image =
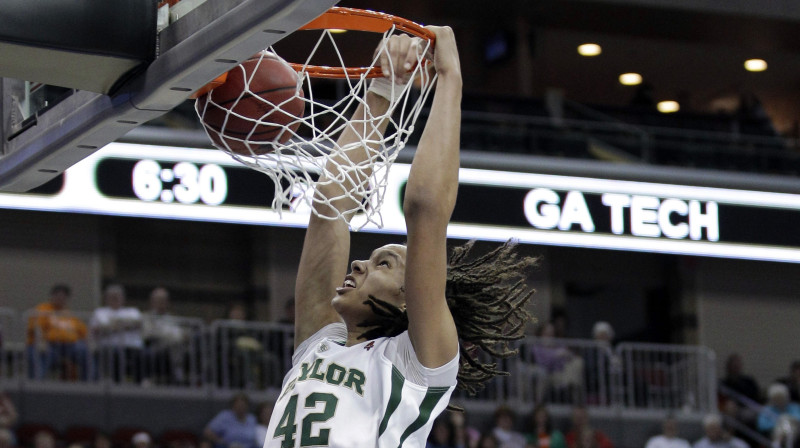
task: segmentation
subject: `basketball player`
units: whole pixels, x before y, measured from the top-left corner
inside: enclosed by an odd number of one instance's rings
[[[456,384],[474,392],[483,382],[499,373],[493,364],[483,364],[474,357],[481,350],[497,356],[510,355],[507,345],[498,349],[495,342],[518,338],[530,316],[523,307],[532,293],[523,286],[522,271],[535,261],[527,258],[517,258],[508,244],[474,261],[464,261],[469,247],[457,249],[448,262],[445,232],[454,206],[458,187],[461,80],[459,59],[452,29],[445,27],[428,27],[436,36],[433,64],[439,78],[429,118],[413,161],[404,198],[404,210],[408,233],[406,245],[389,245],[376,249],[367,260],[353,261],[347,274],[350,240],[348,225],[342,219],[328,220],[312,214],[307,230],[296,283],[295,351],[292,368],[285,378],[268,430],[264,447],[375,447],[424,446],[434,420],[446,407]],[[420,49],[420,41],[406,36],[391,37],[380,57],[382,71],[402,81]],[[345,216],[357,205],[353,199],[344,199],[342,188],[353,187],[325,183],[323,177],[316,187],[316,194],[327,201],[315,201],[316,211],[326,216]],[[375,115],[388,111],[392,77],[376,79],[366,97],[366,107]],[[361,105],[339,141],[340,146],[359,141],[356,135],[363,132],[365,108]],[[367,153],[362,146],[349,149],[339,164],[350,166],[365,162]],[[335,163],[328,164],[327,173],[340,174]],[[359,183],[366,179],[347,179]]]

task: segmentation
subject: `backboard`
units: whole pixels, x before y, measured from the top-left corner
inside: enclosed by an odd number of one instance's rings
[[[158,10],[158,24],[152,58],[135,71],[136,64],[103,70],[113,65],[120,66],[120,58],[93,59],[90,67],[70,66],[61,53],[50,59],[61,65],[39,68],[23,67],[31,70],[54,71],[96,70],[104,75],[129,70],[113,83],[105,82],[93,91],[79,90],[85,83],[58,80],[62,87],[55,88],[34,82],[8,78],[1,78],[2,108],[0,112],[0,191],[24,192],[44,183],[79,161],[143,123],[158,117],[182,103],[195,91],[257,52],[273,44],[334,6],[338,0],[184,0],[173,6],[167,5]],[[0,76],[19,73],[20,64],[0,63]],[[0,53],[10,48],[0,35]],[[31,51],[48,51],[34,44]],[[84,54],[71,48],[76,55]]]

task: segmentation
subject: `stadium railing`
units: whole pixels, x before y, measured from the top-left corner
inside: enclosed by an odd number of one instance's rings
[[[205,335],[206,326],[201,319],[172,316],[152,316],[144,313],[139,337],[121,336],[120,332],[101,334],[91,328],[91,312],[42,312],[30,310],[25,312],[19,322],[25,329],[16,352],[19,359],[24,359],[22,371],[25,382],[85,383],[182,387],[203,387],[206,383],[208,367]],[[58,325],[83,326],[86,336],[58,341],[45,336],[45,329]]]
[[[284,374],[290,368],[293,349],[293,327],[287,324],[218,320],[207,325],[198,319],[170,317],[161,333],[173,335],[158,343],[151,341],[133,358],[128,353],[100,343],[90,330],[86,341],[87,353],[85,360],[74,353],[57,353],[42,374],[43,357],[41,332],[34,331],[34,342],[10,356],[5,351],[0,369],[21,376],[22,387],[34,387],[42,382],[95,384],[106,388],[144,386],[152,391],[170,388],[206,393],[212,391],[228,392],[238,390],[276,392],[281,386]],[[678,410],[701,413],[714,411],[717,405],[715,353],[706,347],[661,344],[621,343],[615,347],[591,340],[528,337],[514,344],[519,354],[501,361],[499,367],[511,374],[493,380],[473,398],[458,392],[453,396],[459,401],[489,406],[502,402],[522,404],[545,403],[556,405],[585,404],[592,407],[637,410]],[[26,312],[18,322],[25,323],[40,317],[33,312]],[[0,323],[15,317],[10,313],[0,314]],[[89,313],[72,313],[76,317],[89,320]]]
[[[212,387],[219,389],[280,389],[284,374],[291,368],[291,355],[293,351],[293,327],[287,324],[251,322],[232,320],[216,320],[210,326],[208,332],[210,349],[207,353],[211,368]]]
[[[683,120],[651,120],[646,123],[631,124],[614,116],[575,102],[564,102],[568,113],[555,117],[539,110],[532,114],[466,110],[462,112],[462,148],[471,150],[529,154],[582,159],[595,159],[746,172],[772,173],[796,176],[800,174],[800,154],[797,141],[775,135],[748,134],[737,128],[735,117],[691,116]],[[680,127],[681,123],[701,123],[697,128]],[[729,130],[722,130],[724,124],[729,122]],[[420,120],[427,118],[424,110]]]

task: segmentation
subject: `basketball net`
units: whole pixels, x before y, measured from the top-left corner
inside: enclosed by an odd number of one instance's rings
[[[410,80],[406,85],[399,84],[392,70],[389,108],[386,113],[370,110],[365,101],[371,80],[380,65],[380,53],[384,52],[389,36],[402,32],[393,26],[386,31],[366,73],[356,74],[349,72],[336,43],[336,34],[324,29],[304,64],[294,64],[297,75],[297,84],[304,92],[278,104],[271,103],[250,90],[249,79],[244,79],[245,92],[234,101],[223,105],[215,103],[209,96],[203,107],[196,108],[202,122],[207,111],[216,108],[226,111],[225,122],[231,116],[251,122],[253,131],[238,141],[247,145],[249,154],[234,151],[227,142],[238,140],[229,136],[213,139],[215,145],[246,166],[264,173],[274,181],[275,191],[272,207],[280,213],[287,210],[300,213],[312,211],[319,217],[332,220],[344,218],[352,230],[358,230],[371,223],[380,228],[383,224],[380,209],[385,197],[390,167],[414,130],[414,125],[437,77],[427,69],[425,55],[430,51],[431,42],[423,39],[415,66],[410,71]],[[245,97],[256,98],[264,103],[264,117],[299,97],[306,103],[304,116],[284,125],[273,142],[255,141],[252,137],[257,127],[276,125],[258,117],[248,117],[237,114],[233,111],[240,100]],[[318,100],[314,97],[315,74],[309,73],[310,62],[318,50],[329,44],[333,46],[338,60],[344,70],[345,96],[334,102]],[[351,115],[359,104],[366,106],[364,120],[355,121],[350,125],[359,136],[359,140],[341,147],[336,140],[348,125]],[[334,184],[341,186],[342,195],[325,199],[314,193],[314,186],[323,175],[326,180],[319,185]],[[361,146],[367,153],[366,162],[355,164],[343,156],[344,151]],[[338,212],[330,203],[347,198],[355,206],[344,212]],[[228,80],[232,76],[246,77],[246,71],[240,66],[228,73]],[[388,129],[382,134],[377,131],[382,120],[389,120]],[[218,131],[203,123],[209,137]],[[276,141],[286,133],[291,136],[284,144]],[[328,164],[335,166],[336,170],[325,170]],[[266,57],[262,52],[258,63]],[[277,54],[271,46],[268,51]]]

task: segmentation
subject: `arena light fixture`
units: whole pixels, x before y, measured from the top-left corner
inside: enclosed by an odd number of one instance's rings
[[[583,56],[590,57],[596,56],[602,54],[602,48],[600,45],[593,43],[586,43],[578,46],[578,53]]]
[[[659,112],[664,113],[672,113],[676,112],[680,110],[680,106],[678,102],[671,100],[662,101],[657,104],[657,108]]]
[[[619,76],[619,81],[622,85],[631,86],[640,85],[642,82],[642,77],[640,74],[631,72],[632,73],[624,73]]]
[[[749,59],[744,62],[744,66],[747,71],[754,72],[761,72],[766,70],[768,66],[766,61],[762,59]]]
[[[331,33],[336,34],[340,34],[345,33],[348,31],[345,29],[341,29],[335,28],[337,29],[329,29],[328,31]]]

